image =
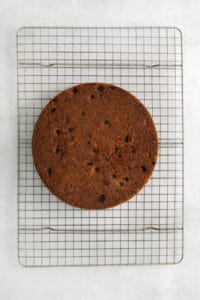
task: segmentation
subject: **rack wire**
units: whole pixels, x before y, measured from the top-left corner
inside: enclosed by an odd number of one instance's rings
[[[179,29],[170,27],[23,27],[17,33],[18,99],[18,257],[21,264],[28,267],[42,266],[113,265],[166,264],[174,264],[181,261],[183,253],[183,102],[182,79],[182,36]],[[83,210],[69,206],[52,195],[40,180],[33,163],[31,151],[31,141],[34,125],[41,110],[57,93],[73,85],[83,82],[106,82],[118,85],[136,95],[145,105],[152,115],[157,128],[159,139],[159,159],[151,179],[138,195],[128,202],[111,209],[96,211]]]

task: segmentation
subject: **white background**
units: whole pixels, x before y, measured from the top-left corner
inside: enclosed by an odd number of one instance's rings
[[[21,0],[0,0],[0,299],[4,300],[43,299],[95,300],[114,299],[130,299],[167,300],[200,299],[200,148],[200,8],[200,1],[196,0],[150,0],[138,0],[134,1],[118,0]],[[16,32],[20,26],[47,25],[67,26],[95,25],[160,26],[177,26],[183,31],[184,69],[184,100],[185,122],[185,230],[184,259],[180,264],[169,266],[98,267],[50,268],[23,268],[18,264],[17,256],[17,148],[16,107],[17,103],[16,88]]]

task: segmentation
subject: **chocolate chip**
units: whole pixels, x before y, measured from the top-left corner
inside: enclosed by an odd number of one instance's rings
[[[114,172],[112,175],[113,178],[116,178],[116,174]]]
[[[121,158],[123,157],[119,154],[118,157]]]
[[[73,92],[75,95],[78,91],[79,90],[75,87],[73,87]]]
[[[147,168],[145,166],[141,166],[141,168],[143,172],[147,172]]]
[[[126,179],[124,180],[129,181],[129,178],[127,177],[124,178]]]
[[[50,109],[52,110],[51,111],[52,113],[56,111],[56,108],[54,107]]]
[[[127,143],[131,141],[131,137],[128,135],[126,135],[124,139],[124,142]]]
[[[118,151],[118,147],[115,147],[115,151],[117,152]]]
[[[98,201],[100,202],[104,202],[106,200],[106,196],[103,194],[102,193],[99,197]]]
[[[48,175],[51,175],[52,171],[52,168],[50,166],[47,170]]]
[[[152,161],[152,165],[155,165],[155,161]]]
[[[90,144],[90,141],[87,141],[87,144]]]
[[[91,99],[94,99],[95,96],[93,95],[91,95]]]
[[[104,88],[102,85],[98,86],[97,89],[101,92],[103,92]]]
[[[120,182],[120,186],[124,186],[124,183],[122,182]]]
[[[56,154],[58,154],[60,149],[58,145],[56,148]]]
[[[100,152],[99,151],[97,148],[93,148],[93,152],[96,153]]]
[[[94,164],[92,162],[88,162],[87,165],[90,166]]]
[[[59,135],[61,134],[61,131],[58,129],[56,129],[56,134]]]
[[[114,90],[116,88],[114,86],[110,86],[110,88]]]
[[[100,171],[100,168],[99,167],[95,167],[95,171],[98,172]]]
[[[105,119],[107,120],[104,120],[104,124],[107,125],[105,124],[109,124],[109,120]]]
[[[105,180],[103,183],[104,185],[108,186],[109,184],[109,182]]]
[[[85,114],[84,110],[83,112],[82,110],[81,115],[84,116]]]

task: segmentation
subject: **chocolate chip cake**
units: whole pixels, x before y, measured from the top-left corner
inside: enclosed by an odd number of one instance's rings
[[[75,86],[62,92],[49,102],[40,115],[35,126],[32,141],[32,153],[36,168],[42,180],[51,192],[60,199],[73,206],[85,209],[105,209],[121,204],[130,199],[140,191],[152,174],[157,159],[158,143],[156,130],[152,119],[149,113],[142,103],[134,96],[121,88],[106,83],[87,83]]]

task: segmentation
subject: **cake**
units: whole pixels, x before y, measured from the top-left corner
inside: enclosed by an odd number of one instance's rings
[[[119,87],[104,83],[85,83],[70,88],[60,93],[46,105],[39,116],[34,129],[32,140],[32,153],[35,166],[43,182],[56,197],[70,205],[85,209],[106,209],[123,203],[129,200],[142,189],[150,177],[154,169],[157,158],[158,146],[158,139],[154,123],[151,116],[143,104],[132,94]]]

